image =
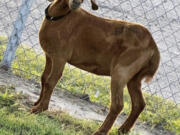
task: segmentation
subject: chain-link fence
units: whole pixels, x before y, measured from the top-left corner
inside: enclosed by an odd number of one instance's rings
[[[174,102],[174,107],[178,107],[180,103],[180,0],[96,0],[99,6],[99,11],[91,11],[89,0],[86,0],[82,6],[85,9],[98,16],[102,17],[120,19],[139,23],[145,25],[151,32],[160,50],[161,54],[161,63],[160,67],[156,76],[153,80],[149,85],[144,85],[143,88],[144,91],[151,93],[152,96],[159,96],[164,99],[160,102],[156,104],[156,109],[158,109],[158,105],[163,103],[166,99]],[[12,41],[15,44],[20,44],[16,53],[13,63],[12,67],[15,73],[20,73],[26,77],[31,78],[39,78],[43,68],[44,63],[43,60],[43,54],[39,44],[38,37],[38,32],[41,23],[44,16],[44,10],[49,3],[45,0],[30,0],[31,2],[27,3],[27,0],[0,0],[0,55],[1,61],[5,53],[4,53],[6,49],[5,45]],[[102,85],[97,76],[93,75],[89,75],[87,80],[82,78],[89,73],[82,71],[68,65],[64,74],[65,75],[60,82],[62,82],[61,87],[68,89],[73,89],[76,91],[75,87],[77,87],[77,81],[84,85],[81,88],[82,92],[86,92],[85,90],[90,88],[94,88],[94,92],[86,94],[93,94],[97,97],[100,96],[99,91],[99,87],[96,87],[96,85],[100,86]],[[18,29],[16,25],[18,20],[23,30],[21,35],[21,30]],[[19,12],[24,10],[22,8],[28,9],[29,7],[29,11],[25,12]],[[105,88],[106,91],[109,91],[109,83]],[[103,77],[104,78],[104,82],[108,82],[108,79]],[[65,76],[66,73],[71,74],[70,76]],[[24,27],[21,23],[25,23]],[[13,33],[14,31],[19,33]],[[8,48],[11,50],[13,48]],[[93,85],[95,87],[90,87]],[[24,17],[25,15],[27,19]],[[88,80],[88,84],[86,81]]]

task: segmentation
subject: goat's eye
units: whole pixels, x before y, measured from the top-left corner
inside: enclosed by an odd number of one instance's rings
[[[68,8],[68,5],[67,4],[63,5],[62,9],[63,8],[64,9]]]

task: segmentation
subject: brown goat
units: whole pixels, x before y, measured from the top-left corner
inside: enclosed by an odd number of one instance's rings
[[[127,85],[132,103],[132,110],[129,116],[123,125],[119,128],[118,133],[119,134],[128,132],[132,127],[138,117],[145,107],[145,101],[144,101],[141,89],[141,80],[145,77],[147,82],[153,77],[159,65],[160,58],[160,54],[151,34],[146,28],[141,25],[124,21],[105,19],[94,16],[80,8],[79,7],[83,0],[54,0],[46,11],[46,17],[43,22],[39,34],[40,44],[46,55],[46,62],[45,69],[42,75],[42,88],[39,100],[35,104],[35,105],[30,112],[35,113],[47,110],[54,87],[62,75],[63,69],[66,62],[79,68],[94,74],[107,76],[111,76],[111,103],[110,110],[104,122],[97,132],[93,135],[106,135],[112,126],[116,118],[123,108],[123,90],[126,84]],[[93,0],[92,0],[93,8],[97,9],[96,5]]]

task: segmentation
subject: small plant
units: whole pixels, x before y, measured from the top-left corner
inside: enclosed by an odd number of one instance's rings
[[[0,102],[0,108],[4,106],[9,106],[14,103],[14,97],[15,99],[14,94],[12,94],[12,90],[10,94],[9,90],[10,91],[12,87],[10,86],[11,87],[0,86],[0,100],[3,102]]]

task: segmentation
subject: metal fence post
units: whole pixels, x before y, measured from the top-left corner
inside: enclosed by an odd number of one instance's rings
[[[13,60],[15,57],[16,51],[19,45],[20,40],[25,24],[25,23],[30,12],[30,9],[34,0],[22,0],[22,4],[19,11],[18,16],[14,24],[14,27],[11,35],[8,42],[5,53],[4,54],[2,61],[0,64],[0,68],[2,68],[6,70],[10,69],[11,68],[11,64]]]

